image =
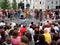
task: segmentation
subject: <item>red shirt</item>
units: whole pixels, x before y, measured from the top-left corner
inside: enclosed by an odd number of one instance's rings
[[[25,28],[21,28],[20,31],[19,36],[23,36],[23,35],[27,29]]]
[[[6,15],[7,15],[7,12],[4,10],[2,10],[2,13]]]

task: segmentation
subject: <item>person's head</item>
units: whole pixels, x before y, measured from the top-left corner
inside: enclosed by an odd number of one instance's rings
[[[44,33],[47,33],[48,32],[46,27],[45,29],[44,27]]]
[[[13,38],[16,38],[18,35],[18,31],[16,30],[14,30],[12,34]]]
[[[49,21],[46,22],[49,23]]]
[[[45,38],[43,34],[42,36],[40,33],[39,37],[39,41],[40,43],[44,43],[45,42]]]
[[[31,25],[30,28],[33,28]]]
[[[41,26],[44,24],[40,23],[40,27]]]
[[[34,22],[31,22],[32,25]]]
[[[51,31],[49,32],[55,33],[55,31],[53,27],[51,27]]]
[[[11,29],[11,26],[9,26],[9,29]]]
[[[25,24],[24,26],[23,24],[23,28],[26,28]]]
[[[1,36],[5,36],[5,30],[0,30]]]
[[[35,27],[35,34],[39,34],[39,27]]]
[[[6,37],[6,43],[10,44],[11,42],[11,38],[10,37]]]
[[[25,35],[29,40],[30,42],[32,39],[31,33],[27,32]]]
[[[60,38],[58,41],[57,39],[56,45],[60,45]]]
[[[29,44],[29,40],[26,36],[22,36],[21,39],[20,45],[28,45]]]

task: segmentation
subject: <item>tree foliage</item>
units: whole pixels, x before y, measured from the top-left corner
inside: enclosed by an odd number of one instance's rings
[[[10,9],[10,4],[9,0],[4,0],[1,4],[1,8],[4,9]]]
[[[13,0],[12,7],[13,9],[17,9],[17,4],[16,0]]]

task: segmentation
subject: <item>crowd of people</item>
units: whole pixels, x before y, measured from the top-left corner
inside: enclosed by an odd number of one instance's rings
[[[15,10],[12,8],[10,10],[2,9],[0,9],[0,19],[4,20],[6,17],[10,19],[17,19],[15,18],[22,19],[28,19],[32,17],[36,19],[39,19],[41,21],[44,19],[59,19],[60,17],[60,12],[58,11],[50,11],[48,10],[44,11],[36,9],[35,10],[31,10],[27,8],[24,10],[23,10],[20,8],[19,8]]]
[[[50,22],[48,21],[44,23],[40,23],[40,21],[37,25],[35,22],[31,22],[29,25],[29,26],[22,24],[10,23],[9,25],[7,22],[1,21],[2,22],[0,26],[0,45],[60,45],[60,20],[58,21],[52,21]]]
[[[59,12],[55,11],[57,12],[44,11],[43,13],[41,10],[37,10],[37,9],[33,11],[32,11],[28,9],[27,9],[23,11],[22,9],[19,9],[15,10],[11,9],[8,11],[4,9],[0,9],[0,21],[1,19],[0,24],[0,45],[60,45],[60,20],[56,20],[60,18]],[[11,19],[11,20],[19,18],[20,19],[27,19],[31,18],[32,15],[34,17],[32,18],[39,19],[41,22],[41,20],[46,19],[52,19],[52,21],[42,22],[37,23],[33,22],[30,22],[30,24],[24,23],[26,22],[19,24],[18,24],[14,22],[11,21],[10,23],[7,22],[3,19],[7,18]]]

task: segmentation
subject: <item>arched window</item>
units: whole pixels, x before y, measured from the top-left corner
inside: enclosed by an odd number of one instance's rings
[[[41,5],[41,0],[40,3]]]
[[[53,0],[51,3],[53,4]]]
[[[47,9],[49,9],[49,6],[47,6]]]
[[[58,3],[56,0],[56,5]]]

